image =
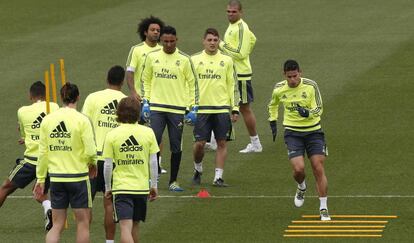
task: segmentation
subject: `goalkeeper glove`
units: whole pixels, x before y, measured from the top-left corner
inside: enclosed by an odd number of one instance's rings
[[[309,110],[298,105],[297,108],[297,110],[300,116],[305,117],[309,117]]]
[[[143,103],[141,114],[141,118],[146,122],[149,122],[150,116],[150,107],[149,103],[147,99],[145,99],[144,98]]]
[[[191,111],[186,114],[184,119],[185,123],[191,126],[194,126],[197,119],[197,115],[198,107],[196,104],[195,106],[193,106]]]
[[[277,125],[276,121],[270,121],[270,127],[272,132],[273,138],[273,142],[275,142],[277,133]]]

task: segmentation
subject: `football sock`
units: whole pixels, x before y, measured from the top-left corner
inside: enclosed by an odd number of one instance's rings
[[[220,168],[215,168],[215,176],[214,181],[220,178],[222,178],[223,172],[224,170]]]
[[[112,240],[106,240],[106,243],[114,243],[116,241]]]
[[[324,209],[328,209],[327,206],[327,197],[319,197],[320,203],[320,210]]]
[[[169,184],[177,180],[178,173],[180,165],[181,160],[182,152],[177,152],[179,153],[171,153],[171,167],[170,176],[170,180]]]
[[[259,146],[261,144],[260,141],[259,136],[257,135],[253,136],[250,136],[251,144],[255,146]]]
[[[215,145],[217,145],[217,142],[214,135],[214,134],[213,130],[211,133],[210,144],[214,146]]]
[[[202,162],[198,163],[194,162],[194,166],[195,170],[196,170],[200,173],[204,172],[203,171]]]
[[[44,210],[45,215],[50,208],[51,210],[51,201],[49,200],[45,200],[42,202],[42,206]]]
[[[306,189],[306,185],[305,180],[303,182],[298,184],[298,188],[302,190],[305,190]]]

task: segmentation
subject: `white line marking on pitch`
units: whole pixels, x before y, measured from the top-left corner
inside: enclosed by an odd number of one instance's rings
[[[249,195],[219,196],[215,196],[213,195],[209,197],[211,198],[226,199],[258,199],[264,198],[262,199],[281,198],[291,198],[294,196],[292,195]],[[331,198],[414,198],[414,195],[333,195],[327,197]],[[197,198],[197,196],[195,195],[161,195],[158,197],[163,198]],[[8,198],[19,199],[30,199],[34,197],[32,196],[15,196],[11,195],[13,196],[8,196]],[[316,198],[319,196],[306,196],[309,198]],[[98,198],[102,198],[102,196],[95,196]]]

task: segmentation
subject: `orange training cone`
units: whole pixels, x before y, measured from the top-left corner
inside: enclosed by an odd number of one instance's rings
[[[209,198],[210,196],[209,192],[205,189],[202,189],[198,192],[197,197],[202,198]]]

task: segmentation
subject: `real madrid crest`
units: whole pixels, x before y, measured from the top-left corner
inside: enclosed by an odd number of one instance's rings
[[[180,60],[177,60],[176,63],[177,66],[180,66]]]

